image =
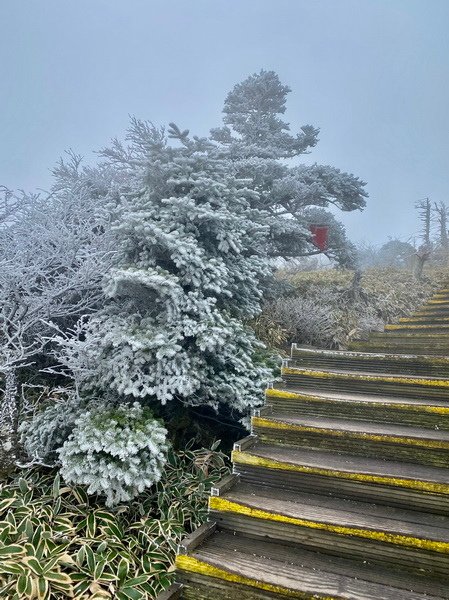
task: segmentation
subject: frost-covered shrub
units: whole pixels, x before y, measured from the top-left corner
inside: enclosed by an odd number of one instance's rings
[[[325,303],[318,305],[314,299],[310,299],[306,298],[283,298],[270,303],[266,310],[288,333],[288,339],[298,340],[300,342],[315,345],[323,345],[330,346],[334,344],[337,333],[337,323],[336,314],[328,309]]]
[[[87,491],[91,494],[97,493],[106,496],[106,505],[111,506],[121,502],[127,502],[161,479],[168,448],[166,440],[167,431],[153,416],[150,410],[135,402],[133,405],[121,405],[116,408],[108,409],[104,407],[89,411],[79,417],[71,434],[60,450],[61,474],[68,483],[88,485]]]
[[[33,414],[32,418],[22,421],[19,427],[20,441],[27,455],[35,462],[41,462],[48,465],[55,464],[59,458],[57,452],[68,438],[74,427],[76,421],[84,409],[83,404],[74,392],[64,390],[59,393],[52,394],[45,406]]]

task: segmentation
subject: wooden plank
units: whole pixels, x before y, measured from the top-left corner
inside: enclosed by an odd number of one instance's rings
[[[279,384],[266,391],[266,397],[270,402],[272,398],[282,397],[285,396],[293,399],[295,397],[318,401],[324,399],[328,399],[337,402],[350,402],[364,404],[373,404],[373,406],[389,406],[400,405],[411,408],[415,407],[418,411],[426,410],[426,407],[441,407],[447,409],[441,413],[449,411],[449,402],[443,399],[420,397],[399,397],[392,395],[385,394],[380,397],[368,391],[363,392],[339,391],[328,390],[321,387],[311,388],[305,390],[299,387],[291,386],[284,386]]]
[[[334,377],[337,379],[345,380],[352,379],[366,383],[371,381],[382,382],[389,382],[399,384],[418,384],[426,387],[431,387],[436,385],[440,387],[449,387],[449,378],[428,377],[424,378],[423,377],[410,375],[404,376],[399,374],[377,373],[349,370],[329,370],[323,371],[316,369],[312,369],[296,367],[285,367],[285,374],[290,374],[307,375],[311,377],[328,378]]]
[[[271,406],[271,415],[282,414],[292,414],[307,417],[319,417],[326,418],[331,415],[335,418],[363,421],[377,422],[445,430],[449,430],[449,404],[448,400],[429,398],[407,398],[359,393],[341,392],[311,387],[306,390],[294,387],[273,388],[266,391],[266,402]]]
[[[183,554],[190,552],[200,545],[210,536],[215,532],[216,528],[216,524],[213,520],[203,524],[199,527],[193,532],[184,538],[181,542],[178,549],[178,553]]]
[[[338,535],[329,531],[302,527],[289,523],[278,523],[231,512],[214,512],[214,516],[221,531],[226,531],[248,537],[252,537],[255,541],[267,540],[274,543],[334,556],[356,561],[366,561],[374,563],[388,572],[401,569],[414,574],[421,574],[427,577],[445,579],[449,585],[449,561],[447,555],[423,549],[414,548],[380,541],[352,536]]]
[[[203,579],[204,584],[211,586],[214,593],[208,598],[266,598],[258,594],[273,593],[273,597],[350,599],[357,600],[416,600],[444,598],[445,587],[437,582],[426,582],[421,578],[413,576],[394,573],[387,573],[374,565],[365,565],[356,562],[320,556],[303,549],[295,549],[272,543],[268,543],[220,533],[204,547],[195,552],[191,561],[179,561],[179,566],[182,570],[182,578],[193,581],[192,589]],[[257,594],[242,596],[238,594],[238,585],[246,595],[252,587]],[[218,592],[226,594],[226,590],[233,591],[234,595],[215,596]],[[192,594],[190,598],[198,598]]]
[[[357,456],[331,453],[317,450],[311,451],[261,444],[260,443],[248,451],[244,455],[258,457],[274,461],[279,465],[289,465],[293,467],[317,468],[326,471],[334,471],[342,475],[360,474],[368,476],[384,478],[389,481],[401,481],[429,492],[433,489],[425,486],[426,482],[434,486],[433,491],[449,495],[449,469],[434,467],[426,467],[419,465],[412,465],[398,461],[387,461],[376,459],[361,458]],[[235,452],[238,461],[239,453]]]
[[[252,418],[252,427],[261,442],[271,445],[289,446],[311,450],[315,449],[338,452],[373,458],[377,457],[383,459],[447,468],[449,463],[449,432],[396,426],[385,423],[372,423],[335,419],[304,418],[294,415],[276,415],[276,418]]]
[[[357,500],[380,505],[404,508],[424,512],[449,516],[449,496],[431,492],[422,491],[418,489],[384,484],[379,482],[373,482],[335,476],[335,472],[325,475],[313,471],[307,472],[286,472],[282,470],[263,468],[248,464],[236,464],[235,468],[239,473],[243,482],[255,485],[260,485],[294,492],[332,496],[348,500]]]
[[[166,590],[157,596],[156,600],[181,600],[182,596],[182,590],[183,586],[181,584],[175,583]]]
[[[354,420],[323,418],[303,417],[295,415],[284,415],[278,414],[268,418],[253,418],[253,422],[262,426],[277,428],[278,424],[283,430],[285,424],[285,429],[305,428],[329,430],[336,433],[340,432],[349,434],[353,433],[365,437],[372,435],[394,440],[402,440],[406,443],[422,446],[427,448],[434,447],[449,450],[449,432],[422,428],[401,426],[384,423],[359,422]]]
[[[386,541],[388,536],[398,536],[398,545],[433,549],[449,555],[449,519],[444,516],[408,510],[325,496],[291,492],[267,487],[241,483],[221,498],[210,498],[210,507],[215,510],[235,510],[247,514],[270,513],[266,518],[279,523],[293,521],[315,523],[321,528],[330,531],[334,529],[344,535],[353,535],[370,539],[378,539]]]
[[[214,485],[211,489],[211,496],[220,496],[222,495],[236,485],[239,479],[239,475],[234,473],[227,475]]]

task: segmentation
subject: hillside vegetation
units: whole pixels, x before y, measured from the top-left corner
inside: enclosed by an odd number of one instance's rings
[[[359,274],[350,270],[327,270],[305,271],[281,270],[276,274],[281,292],[266,303],[261,314],[255,322],[257,334],[270,346],[286,350],[292,342],[327,348],[345,348],[351,339],[365,337],[370,330],[382,330],[386,323],[392,323],[409,314],[424,302],[434,291],[442,286],[447,276],[447,269],[433,268],[427,271],[422,281],[417,281],[409,270],[396,268],[370,268]]]

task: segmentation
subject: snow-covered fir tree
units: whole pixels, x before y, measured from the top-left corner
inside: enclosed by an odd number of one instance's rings
[[[172,124],[168,135],[178,143],[169,145],[166,133],[144,122],[133,120],[128,136],[131,143],[127,149],[117,142],[102,154],[112,163],[128,174],[127,188],[121,193],[122,211],[114,229],[117,248],[121,255],[120,263],[106,274],[104,285],[105,305],[94,317],[79,325],[77,335],[62,342],[61,360],[72,371],[79,386],[85,390],[110,390],[126,398],[153,399],[163,404],[175,398],[186,404],[217,406],[224,403],[243,413],[261,401],[263,382],[270,377],[270,371],[256,360],[259,343],[244,322],[259,313],[262,294],[261,280],[269,274],[266,259],[266,249],[269,230],[266,224],[267,214],[250,206],[257,193],[251,186],[251,182],[237,177],[232,164],[209,140],[190,137]]]
[[[120,456],[99,447],[97,457],[89,444],[97,436],[115,440],[117,411],[129,414],[143,409],[136,422],[145,421],[149,431],[157,428],[149,411],[171,403],[188,407],[225,407],[243,420],[252,407],[261,404],[264,384],[273,376],[261,354],[262,346],[247,323],[258,314],[263,294],[263,283],[270,274],[269,262],[272,257],[288,257],[315,253],[307,226],[316,213],[323,220],[323,210],[333,205],[345,211],[364,207],[364,184],[357,178],[328,166],[288,164],[317,144],[318,129],[305,125],[297,135],[290,134],[288,125],[281,119],[289,89],[281,84],[275,73],[262,71],[236,86],[225,102],[225,126],[212,131],[209,138],[192,137],[172,123],[168,132],[133,118],[125,144],[115,139],[111,147],[102,151],[104,162],[91,172],[83,172],[80,186],[110,209],[115,262],[104,274],[101,301],[95,313],[81,318],[73,329],[60,335],[57,355],[61,366],[74,380],[76,392],[89,415],[64,428],[65,441],[54,435],[49,424],[50,411],[42,418],[43,436],[35,435],[28,445],[38,457],[40,438],[54,457],[54,439],[59,439],[62,471],[70,482],[89,484],[90,490],[106,494],[109,503],[131,498],[160,477],[165,447],[161,437],[157,460],[151,447],[139,446],[149,466],[147,473],[124,472],[120,462],[133,464],[134,433],[132,425],[119,429],[123,445]],[[71,188],[79,172],[62,165],[58,172],[59,191]],[[339,229],[331,240],[344,240],[344,231]],[[105,416],[106,429],[100,426],[102,410]],[[337,257],[337,247],[329,250]]]
[[[252,206],[269,213],[271,232],[268,252],[271,256],[285,258],[312,255],[320,252],[313,245],[309,229],[311,208],[320,208],[321,221],[330,224],[330,242],[326,254],[338,263],[346,265],[351,262],[354,251],[347,239],[342,225],[338,223],[332,213],[325,214],[324,209],[347,211],[363,209],[367,194],[364,189],[365,183],[355,176],[328,165],[313,165],[298,164],[297,158],[304,154],[308,154],[318,142],[319,130],[310,125],[303,125],[295,136],[290,131],[290,125],[281,118],[285,112],[287,94],[292,90],[282,84],[276,72],[263,70],[236,85],[227,96],[224,107],[224,126],[211,131],[212,139],[218,143],[225,154],[233,161],[238,176],[250,179],[252,187],[257,193],[252,200]]]

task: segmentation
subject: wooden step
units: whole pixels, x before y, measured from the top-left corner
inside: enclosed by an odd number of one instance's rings
[[[232,454],[234,470],[244,482],[315,494],[328,494],[342,498],[359,500],[441,514],[449,515],[449,469],[417,465],[389,460],[373,459],[353,455],[315,450],[307,450],[256,443],[252,447],[245,450],[235,449]]]
[[[419,375],[441,377],[449,377],[449,357],[443,358],[411,354],[407,355],[382,353],[371,353],[340,350],[330,350],[299,346],[293,343],[291,351],[291,359],[290,366],[296,366],[304,368],[354,371]]]
[[[438,298],[434,298],[429,300],[422,306],[425,307],[430,307],[437,306],[441,308],[445,308],[449,309],[449,300],[443,298],[443,299]]]
[[[449,333],[449,323],[443,323],[432,323],[428,324],[418,323],[409,323],[387,324],[384,329],[386,333],[394,332],[398,333],[402,332],[421,333]]]
[[[381,569],[377,566],[319,554],[305,550],[231,534],[221,531],[215,531],[200,548],[195,548],[191,553],[178,556],[177,561],[178,576],[183,583],[182,598],[193,600],[269,600],[276,598],[293,598],[307,600],[440,600],[447,598],[445,584],[418,576]]]
[[[367,347],[380,348],[382,352],[411,354],[410,353],[439,355],[440,356],[449,356],[449,336],[445,334],[415,334],[408,332],[399,333],[391,332],[389,333],[371,333]],[[355,349],[360,346],[353,346],[351,342],[351,349]]]
[[[445,400],[449,401],[449,378],[422,377],[409,375],[405,376],[391,374],[369,373],[345,371],[317,370],[295,367],[282,367],[282,378],[287,386],[292,386],[298,389],[306,390],[311,388],[330,391],[354,393],[359,392],[378,395],[395,395],[399,397],[422,398],[422,397]]]
[[[379,353],[391,353],[409,355],[414,352],[429,356],[430,355],[444,358],[449,356],[449,345],[425,343],[419,348],[417,343],[416,345],[405,344],[401,345],[400,341],[391,339],[389,340],[384,338],[380,340],[356,341],[352,341],[348,344],[348,348],[352,351],[358,352]]]
[[[340,452],[373,458],[390,459],[425,465],[444,467],[449,466],[449,432],[443,431],[342,419],[302,417],[291,415],[276,415],[276,416],[252,418],[252,431],[261,441],[270,445],[288,446],[310,450],[315,449]]]
[[[403,343],[408,343],[412,348],[416,345],[420,346],[424,343],[449,345],[449,336],[445,333],[428,333],[396,332],[396,335],[392,332],[388,333],[382,332],[371,332],[369,340],[375,340],[392,341],[396,339]]]
[[[324,390],[320,387],[311,388],[306,391],[298,388],[277,386],[266,390],[266,408],[264,415],[277,414],[290,414],[300,416],[323,417],[344,418],[382,423],[417,426],[428,428],[437,428],[443,430],[449,430],[449,402],[443,400],[425,399],[425,393],[419,398],[410,398],[363,393],[336,392]]]
[[[437,305],[427,306],[422,307],[410,315],[411,317],[420,316],[424,316],[431,315],[444,317],[449,315],[449,310],[445,308],[442,308]]]
[[[177,560],[178,584],[166,599],[215,600],[293,598],[331,600],[388,600],[449,599],[449,364],[449,286],[439,291],[410,316],[386,327],[384,332],[372,332],[368,339],[351,342],[349,352],[292,347],[291,360],[281,369],[285,384],[267,389],[265,406],[254,412],[251,435],[235,444],[232,456],[235,471],[212,488],[209,504],[210,520],[183,543]]]
[[[402,318],[399,319],[399,323],[404,324],[436,324],[440,323],[445,324],[449,324],[449,317],[445,316],[419,315],[421,316]]]
[[[314,495],[256,485],[240,483],[220,497],[210,497],[209,504],[211,518],[221,530],[237,531],[245,535],[272,540],[277,543],[284,543],[323,553],[359,560],[368,560],[383,565],[419,571],[425,570],[449,578],[449,518],[444,516],[321,495]]]

